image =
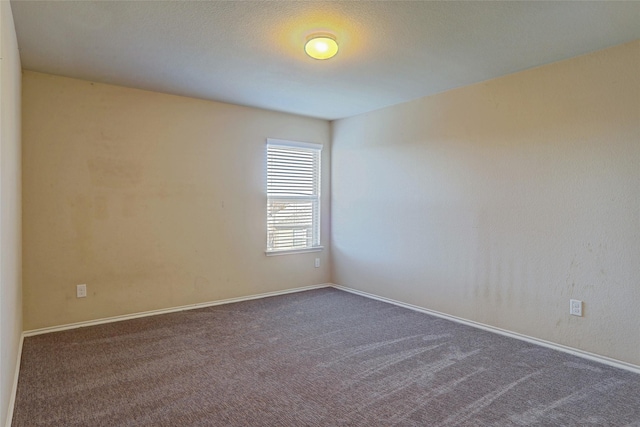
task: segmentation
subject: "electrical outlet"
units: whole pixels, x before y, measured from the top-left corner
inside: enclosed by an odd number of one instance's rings
[[[86,284],[78,284],[76,288],[76,292],[77,298],[83,298],[87,296],[87,293]]]
[[[315,258],[315,268],[319,268],[320,266],[320,258]]]
[[[570,299],[570,314],[576,316],[582,316],[582,306],[583,302],[579,300]]]

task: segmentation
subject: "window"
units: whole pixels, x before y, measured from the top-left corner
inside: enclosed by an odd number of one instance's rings
[[[322,145],[272,139],[267,139],[267,254],[274,254],[322,249],[320,241],[320,162]]]

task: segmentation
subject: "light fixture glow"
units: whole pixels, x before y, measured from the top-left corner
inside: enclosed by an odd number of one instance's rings
[[[312,58],[321,60],[328,59],[336,55],[338,51],[338,45],[335,39],[328,35],[314,35],[305,43],[305,52]]]

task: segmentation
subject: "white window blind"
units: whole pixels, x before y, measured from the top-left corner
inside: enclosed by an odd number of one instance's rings
[[[267,253],[311,249],[320,247],[320,163],[322,145],[279,140],[267,139]]]

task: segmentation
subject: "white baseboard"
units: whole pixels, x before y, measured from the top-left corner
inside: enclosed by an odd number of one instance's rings
[[[6,427],[11,427],[17,391],[18,380],[19,376],[21,360],[23,344],[24,339],[24,335],[21,335],[18,349],[14,375],[12,387],[10,394],[9,402],[7,410],[6,423]]]
[[[208,302],[192,304],[164,309],[154,310],[125,315],[116,316],[105,318],[68,324],[25,331],[23,333],[23,337],[26,337],[78,328],[139,318],[182,311],[202,308],[245,301],[287,294],[328,287],[333,285],[328,283],[271,292]]]
[[[611,358],[555,343],[499,328],[432,310],[384,297],[382,297],[362,291],[335,284],[330,285],[337,289],[395,305],[449,320],[487,331],[535,344],[577,356],[583,358],[625,370],[640,374],[640,366]]]

